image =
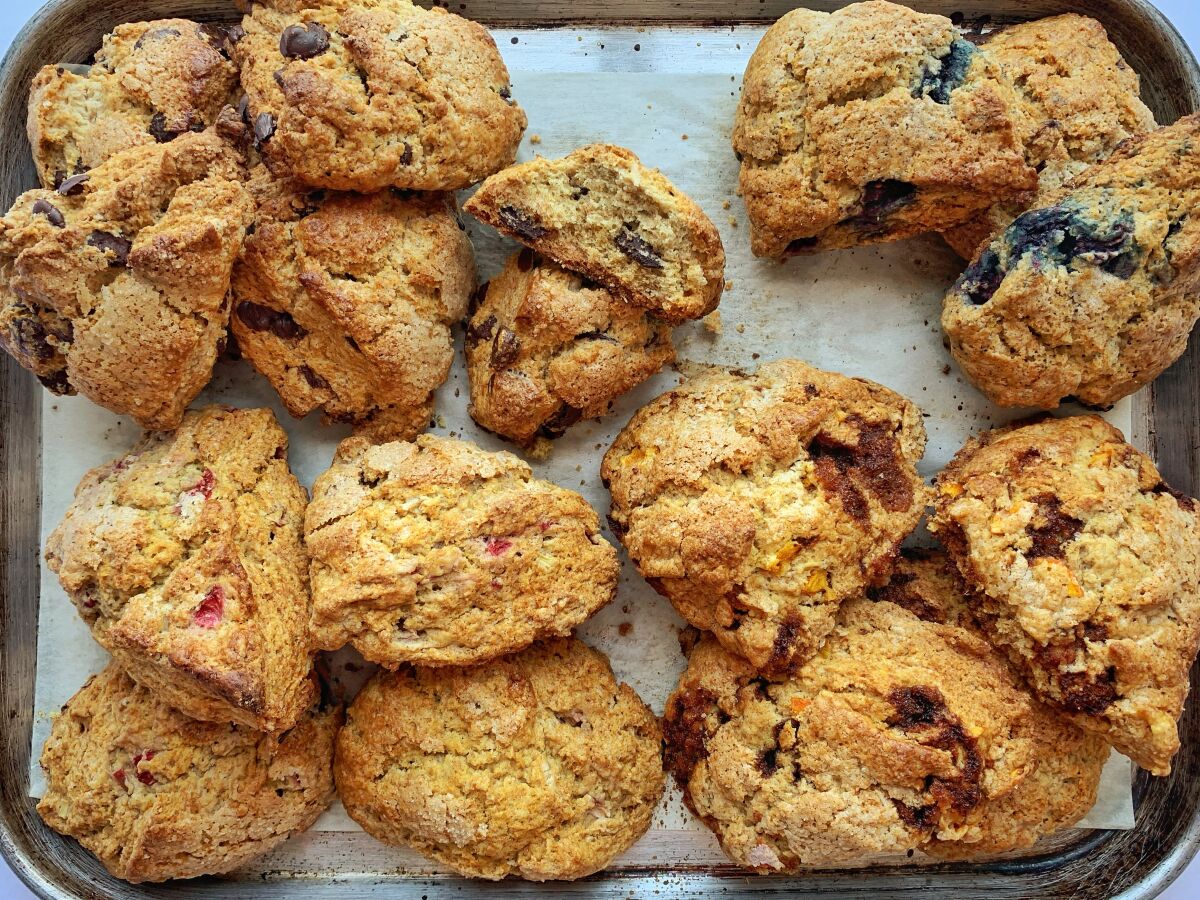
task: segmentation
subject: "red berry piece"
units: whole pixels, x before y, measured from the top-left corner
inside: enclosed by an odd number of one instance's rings
[[[113,771],[112,775],[113,779],[122,787],[126,787],[126,774],[124,768]]]
[[[206,499],[210,497],[215,487],[215,477],[211,469],[205,468],[201,476],[200,480],[185,492],[200,495]]]
[[[215,585],[207,592],[199,606],[195,610],[192,616],[194,624],[202,628],[211,629],[216,628],[223,618],[226,595],[224,588],[220,585]]]
[[[497,557],[503,554],[512,547],[512,541],[505,538],[489,537],[485,543],[485,552],[490,556]]]

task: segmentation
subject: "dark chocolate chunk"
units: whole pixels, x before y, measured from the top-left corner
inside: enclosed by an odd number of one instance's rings
[[[721,713],[716,696],[707,690],[701,689],[680,691],[670,699],[663,720],[664,768],[673,774],[681,788],[686,788],[690,776],[697,764],[708,756],[707,743],[719,726]]]
[[[57,186],[57,191],[60,195],[67,196],[73,196],[82,193],[84,186],[89,181],[89,175],[85,173],[72,175],[63,179]]]
[[[39,381],[49,390],[56,395],[71,395],[75,393],[74,389],[69,382],[65,369],[61,369],[51,373],[37,376]]]
[[[132,247],[132,241],[120,235],[98,230],[93,230],[87,239],[87,244],[111,255],[109,266],[125,266]]]
[[[1029,527],[1027,531],[1031,539],[1030,549],[1025,554],[1027,559],[1048,558],[1063,558],[1065,554],[1065,546],[1077,537],[1083,526],[1083,521],[1062,512],[1062,504],[1059,498],[1051,494],[1042,494],[1032,498],[1037,505],[1043,524]]]
[[[1118,697],[1115,685],[1116,674],[1114,668],[1109,668],[1105,674],[1099,678],[1094,678],[1087,671],[1058,673],[1058,684],[1062,694],[1061,705],[1067,712],[1098,715],[1104,712]]]
[[[329,33],[321,24],[309,21],[303,25],[297,24],[291,25],[284,29],[280,39],[280,52],[285,57],[295,59],[310,59],[324,53],[329,47]]]
[[[258,115],[254,121],[254,131],[255,141],[257,145],[265,144],[272,137],[275,132],[277,125],[276,119],[270,113],[264,112]]]
[[[660,270],[664,267],[663,261],[653,247],[645,240],[634,232],[630,224],[626,223],[622,229],[613,239],[616,246],[623,254],[644,268]]]
[[[32,213],[36,215],[43,215],[49,220],[50,224],[61,229],[67,224],[61,211],[46,199],[37,199],[32,206]]]
[[[912,90],[912,97],[927,96],[935,102],[942,105],[949,105],[951,93],[964,82],[976,49],[970,42],[957,37],[952,42],[947,52],[939,58],[936,70],[923,66],[919,80]]]
[[[894,715],[887,720],[889,725],[907,730],[920,726],[940,724],[944,720],[947,711],[944,697],[936,687],[918,685],[918,686],[894,688],[889,694],[888,699],[895,711]]]
[[[494,341],[490,365],[492,369],[496,370],[509,367],[518,358],[521,348],[521,342],[516,333],[507,328],[501,328]]]
[[[525,273],[529,271],[534,267],[535,261],[535,252],[529,248],[523,248],[520,252],[517,259],[517,267],[520,272]]]
[[[535,240],[545,236],[549,230],[542,226],[527,213],[512,206],[502,206],[499,211],[499,217],[502,227],[527,240]]]
[[[172,141],[178,136],[178,132],[167,129],[165,115],[160,112],[156,112],[152,115],[149,127],[149,132],[155,139],[159,143],[164,143]]]
[[[199,26],[199,32],[206,41],[223,56],[228,59],[231,54],[232,47],[236,42],[232,37],[232,28],[210,23],[204,23]],[[241,25],[232,27],[241,29]]]
[[[401,165],[410,165],[413,161],[414,156],[412,148],[408,141],[403,142],[404,150],[399,161]]]
[[[330,387],[329,382],[307,365],[301,365],[298,370],[310,387],[317,390],[326,389]]]
[[[542,424],[540,431],[543,436],[553,439],[560,437],[573,425],[577,423],[582,417],[582,410],[564,402],[556,412]]]
[[[769,778],[778,770],[779,766],[777,749],[771,748],[761,752],[758,757],[756,765],[758,770],[764,777]]]
[[[619,343],[618,339],[614,336],[606,332],[595,330],[579,333],[575,337],[575,341],[590,341],[597,340],[616,343]]]
[[[21,350],[24,354],[44,361],[53,358],[56,353],[55,348],[49,343],[47,330],[41,320],[30,310],[26,310],[28,314],[12,320],[9,330],[12,340]]]
[[[465,340],[468,347],[473,347],[485,341],[493,339],[497,322],[495,316],[489,316],[481,322],[477,324],[472,323],[466,328]]]
[[[268,331],[282,339],[293,340],[304,337],[307,333],[288,312],[276,310],[248,301],[242,301],[237,304],[235,312],[239,319],[252,331]]]

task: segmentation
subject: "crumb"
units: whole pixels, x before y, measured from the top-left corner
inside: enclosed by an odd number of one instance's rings
[[[722,205],[723,210],[729,210],[731,207],[731,201],[725,200]]]
[[[756,352],[755,352],[751,354],[753,360],[757,360],[760,358],[760,354]]]
[[[721,315],[719,311],[713,311],[702,319],[703,324],[707,332],[719,336],[722,332],[722,326]]]
[[[699,630],[692,626],[687,626],[680,629],[678,633],[678,639],[681,653],[685,656],[689,656],[691,652],[699,641],[701,636]]]
[[[686,133],[681,135],[681,140],[686,141],[688,140],[688,136]]]
[[[634,628],[631,622],[626,621],[619,624],[618,629],[618,633],[623,637],[628,636]]]
[[[726,280],[724,286],[724,290],[729,291],[733,289],[734,285],[734,280]]]
[[[729,225],[732,227],[738,227],[738,220],[733,215],[728,218]]]
[[[529,457],[534,460],[539,462],[544,461],[550,457],[553,449],[553,443],[549,439],[539,436],[527,450]]]
[[[737,333],[741,334],[745,334],[745,327],[743,323],[739,323],[736,327]]]
[[[542,140],[540,134],[532,134],[530,137],[530,141],[531,145],[537,145],[541,144]]]
[[[436,427],[441,428],[446,428],[446,421],[443,415],[439,414],[436,417]]]
[[[950,364],[945,364],[942,368],[942,375],[948,375],[952,372]]]

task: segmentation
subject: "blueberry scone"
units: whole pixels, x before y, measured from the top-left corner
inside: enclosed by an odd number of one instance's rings
[[[36,808],[49,827],[80,842],[116,877],[136,884],[228,872],[271,850],[293,834],[308,829],[334,798],[332,767],[335,737],[343,717],[339,706],[313,706],[283,735],[265,734],[243,726],[194,721],[168,706],[156,693],[132,681],[116,664],[111,664],[74,695],[55,720],[40,759],[48,789]]]
[[[1081,727],[1094,731],[1151,773],[1166,775],[1179,744],[1176,724],[1188,692],[1188,672],[1200,645],[1200,530],[1195,501],[1169,489],[1148,458],[1124,442],[1120,432],[1095,416],[1044,421],[990,431],[970,441],[938,478],[936,516],[932,524],[969,586],[972,610],[994,644],[1003,648],[1042,699],[1068,714]]]
[[[1037,172],[1024,158],[1025,114],[999,65],[962,36],[949,19],[876,0],[856,3],[830,14],[798,8],[769,28],[747,66],[733,133],[733,145],[741,160],[740,184],[751,224],[751,248],[756,256],[772,257],[893,240],[960,224],[995,202],[1036,188]]]
[[[887,578],[901,542],[919,523],[928,493],[915,468],[926,446],[920,410],[905,398],[873,382],[821,371],[791,359],[764,364],[754,375],[715,369],[656,399],[636,413],[605,456],[601,475],[613,495],[610,521],[644,577],[695,627],[714,632],[721,644],[767,672],[787,672],[815,653],[833,627],[839,605]]]
[[[565,635],[612,599],[617,587],[618,565],[615,550],[602,538],[597,515],[580,495],[533,477],[528,465],[510,453],[489,453],[465,442],[423,434],[417,441],[372,445],[363,438],[351,438],[340,444],[331,468],[316,480],[304,527],[311,560],[315,639],[321,649],[333,650],[351,643],[365,658],[391,668],[410,662],[429,666],[470,664],[522,649],[539,638]]]
[[[389,187],[435,191],[465,188],[513,162],[527,117],[511,97],[508,72],[490,34],[480,25],[437,7],[425,9],[405,0],[259,0],[243,20],[245,35],[235,47],[256,143],[275,172],[315,187],[370,192]]]
[[[290,414],[301,417],[320,407],[330,421],[346,422],[375,440],[410,439],[427,427],[433,410],[433,392],[446,380],[453,359],[452,324],[464,317],[475,282],[472,245],[458,225],[453,199],[448,195],[379,193],[370,195],[305,190],[293,182],[276,180],[259,166],[251,184],[260,201],[256,225],[234,270],[232,330],[245,357],[274,384]]]
[[[615,298],[610,291],[560,267],[528,248],[508,259],[503,271],[486,286],[486,293],[467,326],[465,344],[471,399],[470,414],[480,426],[524,445],[539,437],[556,438],[580,419],[604,416],[613,400],[646,380],[675,358],[670,327],[649,314]]]
[[[663,789],[660,728],[656,717],[629,686],[616,681],[606,657],[573,638],[538,643],[518,654],[470,668],[409,668],[376,674],[348,710],[347,723],[338,738],[335,765],[337,787],[348,813],[370,834],[387,843],[409,846],[463,875],[496,880],[511,876],[537,881],[577,879],[600,870],[644,834]]]
[[[1140,81],[1136,72],[1125,62],[1098,20],[1068,13],[1006,27],[987,39],[986,50],[1014,83],[1018,97],[1027,110],[1033,132],[1026,143],[1026,158],[1039,169],[1038,194],[1045,194],[1062,186],[1089,166],[1109,156],[1124,139],[1155,129],[1155,119],[1140,97]],[[998,203],[969,221],[944,233],[947,242],[964,258],[971,260],[979,248],[1037,200],[1032,195]]]
[[[46,541],[45,558],[96,639],[137,682],[192,718],[276,732],[290,728],[312,700],[307,559],[301,542],[306,493],[287,467],[287,438],[269,410],[210,407],[187,414],[177,432],[148,434],[129,453],[85,476],[65,517]]]
[[[734,863],[765,874],[853,862],[867,855],[910,853],[917,848],[931,855],[957,857],[1000,852],[1032,845],[1040,836],[1076,823],[1093,805],[1108,748],[1101,739],[1060,720],[1024,690],[1001,656],[970,628],[924,620],[891,602],[857,599],[843,606],[839,623],[820,652],[788,677],[766,677],[708,636],[697,645],[664,715],[665,758],[692,811],[713,831]]]
[[[954,356],[969,378],[998,405],[1053,408],[1069,396],[1092,406],[1107,407],[1152,381],[1182,354],[1200,310],[1200,220],[1191,214],[1200,203],[1200,117],[1193,116],[1161,129],[1126,140],[1109,158],[1085,171],[1065,187],[1040,199],[1041,206],[1024,213],[981,251],[944,300],[942,322]]]
[[[61,66],[46,66],[33,78],[28,111],[28,134],[41,182],[45,188],[59,188],[64,181],[92,170],[118,152],[139,146],[168,142],[185,133],[201,131],[215,123],[219,111],[229,101],[237,85],[237,68],[229,59],[239,31],[177,18],[119,25],[105,40],[87,74],[79,74]]]
[[[623,301],[648,310],[671,325],[704,316],[717,306],[724,286],[724,250],[716,227],[695,202],[677,189],[659,171],[646,168],[632,152],[617,146],[597,144],[583,147],[558,160],[540,158],[508,168],[488,179],[464,206],[469,213],[564,267],[604,286]]]
[[[244,176],[239,156],[212,131],[201,134],[186,133],[171,142],[124,150],[88,173],[69,178],[56,190],[35,190],[23,194],[0,222],[0,344],[55,394],[79,393],[119,414],[128,415],[145,428],[164,429],[177,426],[186,407],[207,383],[228,324],[230,273],[253,215],[253,200],[240,182]]]

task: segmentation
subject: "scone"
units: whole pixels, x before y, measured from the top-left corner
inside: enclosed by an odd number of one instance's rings
[[[800,8],[787,14],[768,30],[747,66],[733,133],[733,145],[741,161],[740,185],[751,224],[751,249],[756,256],[772,257],[893,240],[960,224],[995,202],[1036,188],[1037,173],[1024,156],[1024,112],[998,64],[965,39],[946,17],[921,14],[898,5],[876,0],[851,5],[830,14]]]
[[[716,307],[724,286],[725,253],[717,229],[697,204],[671,184],[658,170],[648,169],[631,151],[611,145],[595,144],[580,148],[558,161],[541,158],[512,167],[488,179],[464,206],[469,213],[563,266],[606,287],[622,300],[648,310],[671,325],[703,316]]]
[[[433,392],[446,380],[453,359],[452,324],[462,319],[475,286],[473,251],[458,223],[452,196],[427,194],[404,196],[391,192],[364,195],[305,190],[293,182],[275,180],[260,166],[253,174],[252,189],[260,203],[255,227],[234,270],[232,331],[244,356],[274,384],[290,414],[301,417],[320,407],[329,420],[348,423],[375,440],[410,439],[427,428],[433,411]]]
[[[167,705],[157,694],[137,684],[114,663],[90,680],[58,714],[40,758],[48,789],[36,808],[49,827],[80,842],[116,877],[136,884],[228,872],[271,850],[287,838],[310,827],[334,797],[332,766],[334,740],[343,716],[339,707],[313,707],[285,735],[264,734],[242,726],[193,721]]]
[[[351,643],[365,658],[391,668],[410,662],[430,666],[471,664],[520,650],[539,638],[565,635],[612,599],[617,587],[618,565],[615,551],[601,536],[597,515],[580,495],[532,477],[530,466],[509,453],[488,453],[466,442],[423,434],[417,441],[372,445],[363,438],[351,438],[340,444],[331,468],[317,479],[305,523],[306,546],[311,556],[314,638],[321,649],[333,650]]]
[[[60,66],[44,66],[32,82],[26,127],[42,186],[56,189],[69,178],[95,168],[117,153],[138,146],[168,142],[183,134],[211,126],[237,86],[237,68],[229,59],[239,31],[177,18],[121,24],[106,38],[87,74],[78,74]]]
[[[253,201],[240,182],[244,177],[239,155],[212,132],[187,133],[170,142],[123,150],[90,172],[64,181],[57,191],[35,190],[23,194],[0,222],[0,345],[56,394],[77,393],[150,429],[175,428],[190,402],[207,383],[229,320],[228,292],[232,267],[253,216]]]
[[[441,669],[413,668],[378,673],[353,702],[336,746],[336,785],[348,813],[370,834],[386,843],[407,845],[464,875],[496,880],[511,876],[538,881],[576,879],[601,870],[645,833],[663,789],[660,728],[656,717],[629,686],[617,682],[605,657],[574,638],[538,643],[518,654],[475,667]]]
[[[665,760],[684,793],[687,805],[715,834],[734,863],[764,874],[854,862],[867,855],[921,851],[954,858],[1030,846],[1041,835],[1073,824],[1092,807],[1108,749],[1102,740],[1058,719],[1025,691],[1000,655],[970,628],[924,621],[893,603],[857,599],[843,606],[839,624],[819,654],[787,678],[768,678],[706,636],[697,646],[664,715]]]
[[[1200,310],[1200,220],[1191,213],[1200,203],[1200,116],[1190,116],[1173,125],[1127,140],[1108,158],[1041,200],[1042,206],[1022,214],[979,254],[945,298],[942,321],[953,355],[969,378],[992,400],[1000,405],[1053,408],[1069,396],[1097,407],[1107,407],[1152,381],[1182,354]]]
[[[434,191],[465,188],[513,162],[527,118],[511,97],[508,72],[490,34],[480,25],[436,7],[426,10],[406,0],[259,0],[243,20],[245,36],[235,47],[257,144],[276,173],[316,187],[371,192],[388,187]]]
[[[467,326],[465,341],[467,371],[470,381],[470,415],[482,427],[526,446],[538,437],[556,438],[580,419],[603,416],[616,398],[646,380],[675,358],[670,327],[644,311],[616,299],[610,291],[558,266],[527,248],[509,258],[502,272],[486,286],[486,293]]]
[[[993,643],[1003,648],[1042,699],[1064,711],[1076,723],[1103,736],[1117,749],[1154,774],[1166,775],[1179,744],[1176,725],[1188,691],[1188,673],[1200,642],[1200,532],[1195,501],[1170,490],[1148,458],[1124,442],[1120,432],[1097,417],[1086,416],[1001,428],[972,439],[938,478],[936,516],[931,525],[948,548],[969,587],[972,609]]]
[[[233,722],[258,730],[276,732],[290,728],[312,700],[307,559],[300,539],[307,494],[287,468],[287,438],[269,410],[212,407],[188,413],[177,432],[149,434],[127,454],[88,473],[76,490],[74,503],[47,541],[44,556],[96,639],[135,680],[190,717],[214,722]]]
[[[872,584],[886,580],[901,542],[919,523],[928,493],[915,468],[926,444],[920,409],[903,397],[875,383],[818,370],[796,360],[764,363],[755,375],[714,369],[657,398],[634,415],[605,456],[601,475],[612,494],[611,523],[643,575],[693,626],[713,632],[724,646],[767,672],[787,672],[814,654],[833,627],[839,606]]]
[[[1025,105],[1033,130],[1026,144],[1027,159],[1039,169],[1038,194],[1045,194],[1065,184],[1089,166],[1107,157],[1126,138],[1155,129],[1154,116],[1140,99],[1140,81],[1136,72],[1125,62],[1098,20],[1068,13],[1006,27],[987,38],[986,50],[1013,82],[1020,100]],[[972,260],[979,249],[1033,203],[1037,206],[1035,197],[1023,197],[999,203],[965,223],[943,233],[945,239],[964,259]]]

